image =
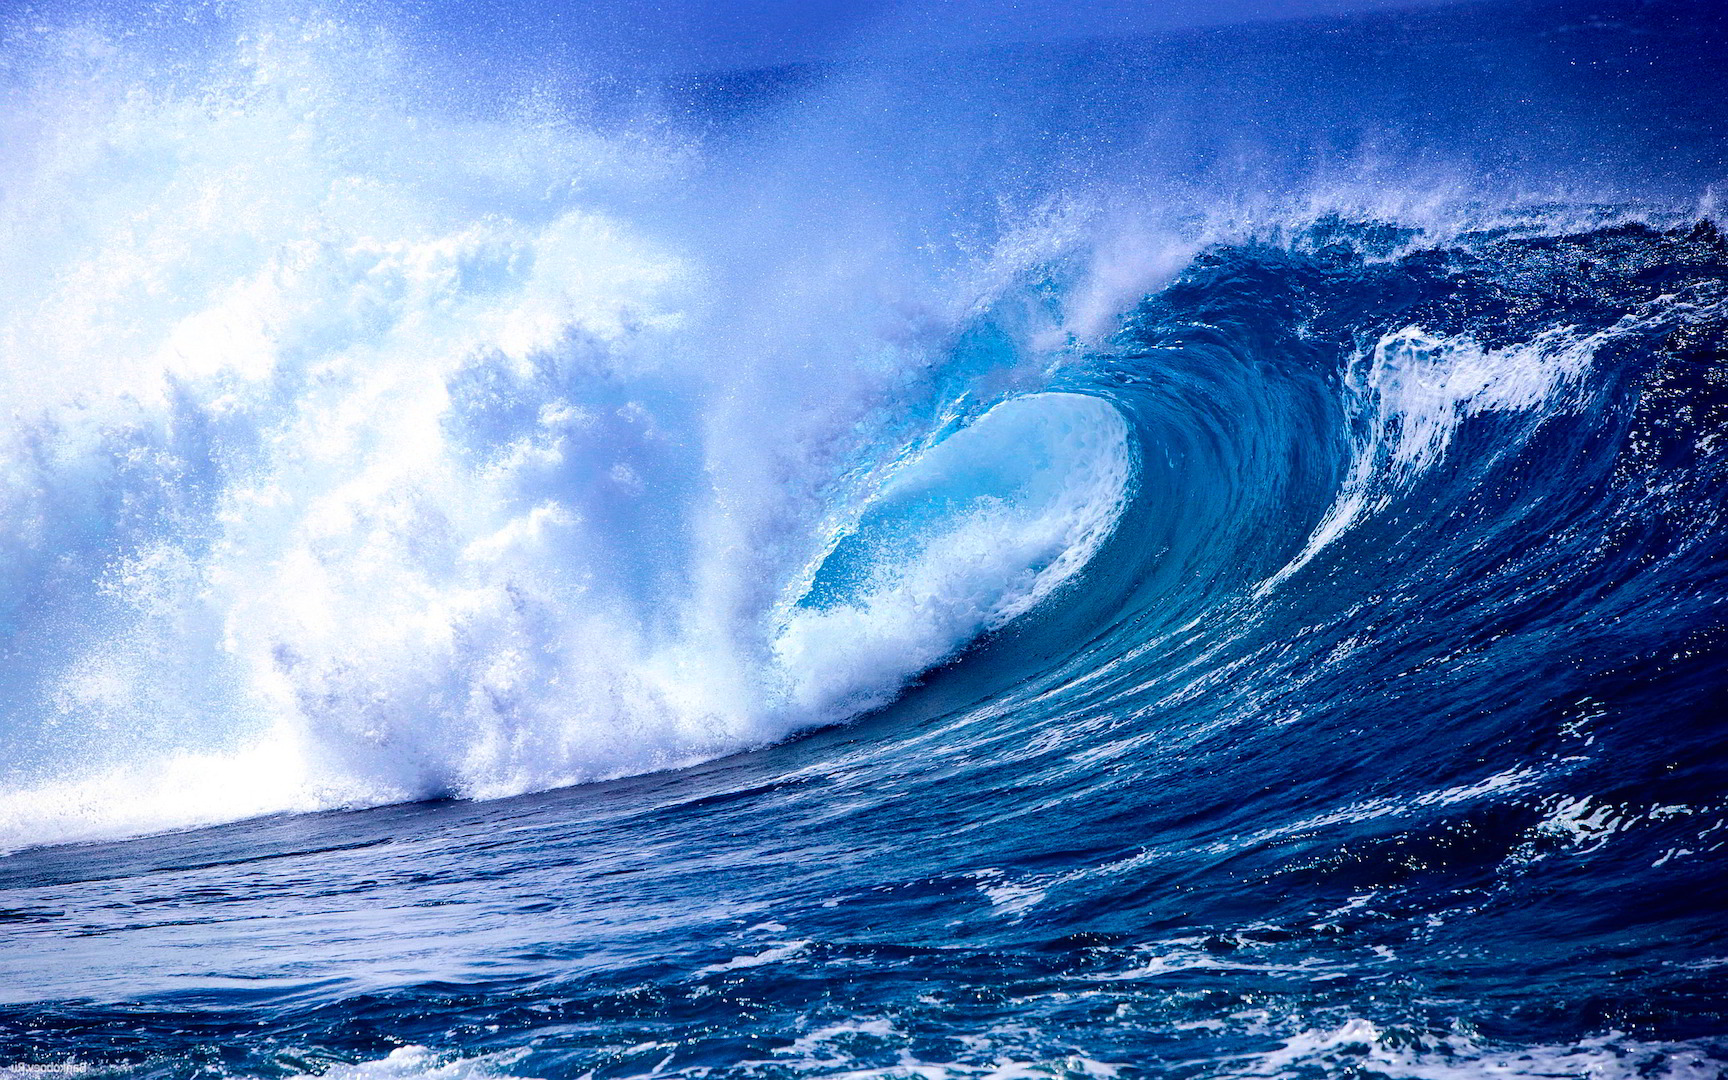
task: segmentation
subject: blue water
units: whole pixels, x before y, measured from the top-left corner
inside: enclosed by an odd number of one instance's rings
[[[1716,1077],[1728,1074],[1728,541],[1728,250],[1717,200],[1728,178],[1728,18],[1716,3],[1563,3],[1455,7],[1117,39],[918,52],[915,26],[795,68],[668,77],[394,10],[216,5],[9,15],[0,58],[0,909],[0,1078],[971,1077]]]

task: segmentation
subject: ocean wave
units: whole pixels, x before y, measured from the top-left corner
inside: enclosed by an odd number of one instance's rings
[[[1116,40],[906,54],[891,33],[807,68],[650,78],[602,50],[492,54],[456,14],[218,4],[5,15],[0,61],[0,769],[0,1078],[467,1080],[542,1077],[1714,1076],[1722,1072],[1720,880],[1728,817],[1721,734],[1728,505],[1728,252],[1716,197],[1728,156],[1721,12],[1700,1],[1563,3],[1463,7]]]

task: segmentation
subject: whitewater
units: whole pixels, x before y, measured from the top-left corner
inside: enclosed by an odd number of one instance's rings
[[[803,65],[666,73],[594,43],[554,49],[396,5],[162,4],[0,14],[0,1078],[1109,1077],[1722,1077],[1728,1069],[1724,926],[1728,249],[1717,199],[1728,176],[1728,17],[1704,1],[1463,5],[1116,38],[966,47],[908,16]]]

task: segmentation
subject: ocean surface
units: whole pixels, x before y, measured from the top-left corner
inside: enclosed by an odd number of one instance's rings
[[[1728,1074],[1728,180],[1728,9],[1716,0],[1538,0],[968,50],[921,39],[915,22],[794,66],[678,74],[392,4],[161,3],[0,12],[0,1079],[610,1080],[614,1078],[1723,1077]]]

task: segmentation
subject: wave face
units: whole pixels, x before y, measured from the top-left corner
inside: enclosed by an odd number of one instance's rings
[[[390,7],[308,14],[223,5],[9,17],[0,93],[0,827],[0,1076],[443,1078],[689,1076],[1723,1076],[1728,560],[1728,255],[1714,196],[1728,176],[1728,24],[1709,3],[1495,6],[918,56],[916,18],[824,65],[645,81],[601,49],[544,55]]]

